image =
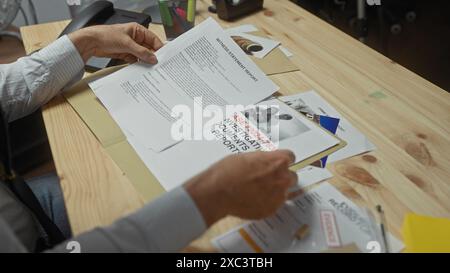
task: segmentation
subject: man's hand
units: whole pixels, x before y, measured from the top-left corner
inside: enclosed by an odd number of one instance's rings
[[[185,189],[191,196],[201,212],[208,226],[227,215],[231,215],[247,219],[260,219],[274,214],[279,207],[283,205],[288,196],[288,189],[292,186],[297,183],[297,174],[288,169],[289,165],[294,162],[295,158],[292,152],[285,150],[279,150],[272,152],[255,152],[229,156],[215,164],[202,173],[191,179],[184,185]]]
[[[107,57],[121,59],[130,63],[137,61],[139,59],[145,62],[153,64],[157,63],[157,59],[153,53],[164,45],[157,36],[145,27],[136,23],[126,23],[128,24],[104,25],[94,26],[81,29],[70,34],[68,36],[77,48],[82,58],[86,62],[91,56],[102,57]]]

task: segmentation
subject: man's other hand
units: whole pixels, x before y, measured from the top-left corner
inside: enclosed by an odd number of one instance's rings
[[[271,152],[254,152],[228,156],[197,176],[189,180],[184,186],[186,190],[191,196],[201,212],[208,226],[228,215],[231,215],[247,219],[259,219],[273,215],[284,203],[288,197],[288,189],[297,183],[298,178],[296,174],[288,169],[290,164],[294,163],[295,158],[292,152],[285,150],[279,150]]]

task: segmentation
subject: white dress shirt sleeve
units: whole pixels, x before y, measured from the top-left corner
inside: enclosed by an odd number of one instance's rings
[[[81,248],[81,252],[170,252],[177,251],[185,247],[193,240],[202,234],[207,228],[202,216],[191,197],[182,187],[178,187],[145,206],[141,209],[107,227],[97,228],[71,239],[78,242]],[[38,52],[20,59],[14,63],[0,65],[0,102],[8,120],[15,120],[32,112],[47,102],[65,87],[80,79],[83,73],[84,63],[74,45],[67,36],[63,36]],[[8,238],[8,244],[0,244],[0,251],[23,251],[24,249],[10,233],[6,222],[0,221],[0,239]],[[66,241],[53,249],[49,252],[69,252]]]
[[[0,65],[0,102],[5,115],[8,120],[12,121],[27,115],[36,110],[60,92],[63,88],[80,79],[83,74],[84,63],[79,53],[74,45],[69,38],[65,35],[39,51],[29,56],[22,57],[13,63]]]
[[[119,220],[110,226],[102,228],[98,228],[80,235],[69,240],[70,241],[75,241],[79,243],[81,253],[94,252],[175,252],[180,250],[189,245],[189,243],[198,237],[205,231],[207,227],[203,218],[190,196],[183,187],[178,187],[155,200],[136,212],[126,217]],[[49,252],[69,252],[66,248],[67,242],[66,241]]]

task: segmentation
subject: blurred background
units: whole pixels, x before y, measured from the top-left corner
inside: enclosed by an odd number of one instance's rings
[[[446,0],[316,0],[292,0],[297,4],[329,23],[366,44],[381,53],[444,89],[450,92],[450,1]]]

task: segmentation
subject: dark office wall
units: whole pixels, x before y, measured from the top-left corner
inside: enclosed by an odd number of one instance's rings
[[[368,19],[367,23],[368,29],[366,40],[366,44],[397,62],[444,89],[450,92],[450,1],[446,0],[380,0],[384,10],[383,23],[379,17],[377,7],[367,7],[367,12]],[[337,5],[335,0],[293,0],[298,4],[333,25],[356,38],[359,36],[355,27],[356,0],[338,1],[345,2],[345,6]],[[406,19],[406,14],[411,11],[418,15],[412,23]],[[400,33],[394,34],[390,31],[394,24],[400,25],[401,29]]]

